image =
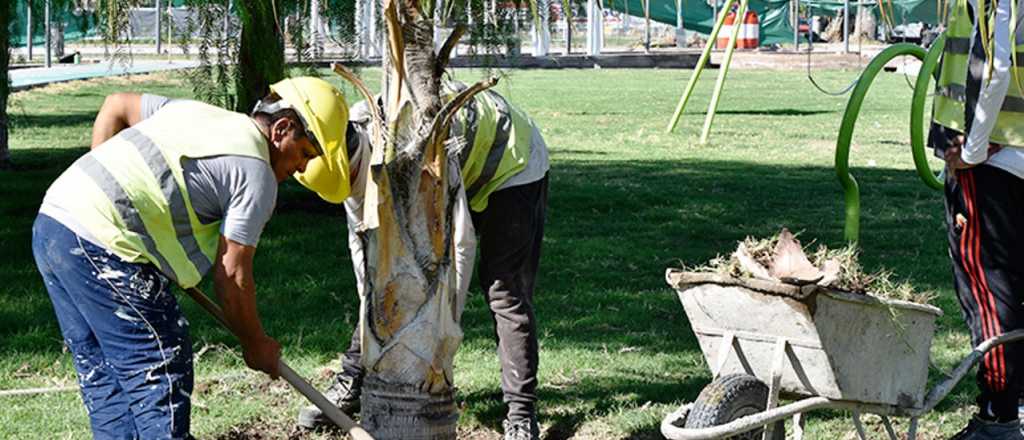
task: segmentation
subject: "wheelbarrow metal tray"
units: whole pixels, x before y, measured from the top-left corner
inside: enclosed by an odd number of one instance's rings
[[[780,391],[797,397],[820,396],[832,399],[915,408],[922,406],[927,380],[929,353],[937,317],[943,313],[935,307],[836,291],[815,286],[801,287],[761,280],[738,279],[703,273],[693,273],[671,270],[666,274],[670,285],[675,288],[707,362],[716,376],[734,373],[749,373],[768,383],[772,383],[773,365],[781,366]],[[784,356],[779,348],[782,337],[786,341]]]

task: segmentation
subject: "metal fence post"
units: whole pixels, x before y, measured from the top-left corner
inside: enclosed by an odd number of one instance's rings
[[[161,42],[161,0],[155,0],[155,38],[156,52],[158,55],[162,53]]]
[[[45,67],[50,68],[52,64],[51,56],[52,58],[51,18],[50,13],[51,0],[45,0],[44,9],[44,18],[45,40]]]

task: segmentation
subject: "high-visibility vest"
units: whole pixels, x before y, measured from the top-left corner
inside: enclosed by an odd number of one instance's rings
[[[123,131],[78,160],[55,181],[48,191],[46,198],[75,215],[75,219],[101,245],[125,261],[139,263],[151,263],[184,288],[195,286],[212,266],[217,253],[220,221],[202,225],[194,210],[183,178],[182,159],[224,155],[235,155],[257,158],[269,164],[269,148],[263,135],[248,116],[198,102],[184,101],[163,108],[151,117]]]
[[[974,26],[968,10],[969,5],[967,0],[957,0],[950,12],[945,44],[933,105],[933,121],[945,127],[962,132],[966,132],[965,115],[966,87],[969,64],[969,54]],[[1019,80],[1024,78],[1024,66],[1016,65],[1012,67],[1010,85],[994,127],[989,138],[990,142],[1010,147],[1024,147],[1024,92],[1021,88]],[[1017,35],[1013,36],[1018,63],[1024,61],[1024,31],[1018,30]]]
[[[463,181],[471,210],[479,212],[487,208],[489,196],[505,182],[526,167],[531,151],[530,143],[533,131],[533,122],[520,110],[510,105],[504,97],[489,90],[477,94],[471,102],[463,106],[457,113],[452,125],[451,136],[459,136],[466,141],[466,147],[460,151],[459,157]],[[457,84],[447,84],[449,98],[464,86]]]

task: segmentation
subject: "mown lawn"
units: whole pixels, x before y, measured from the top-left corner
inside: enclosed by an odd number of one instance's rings
[[[536,305],[541,334],[540,415],[546,438],[657,438],[660,418],[684,401],[692,401],[711,377],[674,292],[663,281],[666,267],[699,262],[732,250],[742,237],[771,235],[784,226],[801,233],[802,240],[842,246],[842,195],[832,167],[835,137],[846,100],[817,93],[799,72],[734,71],[727,86],[709,145],[697,143],[714,75],[706,74],[676,133],[663,132],[689,70],[567,70],[563,71],[508,71],[497,89],[538,121],[551,149],[550,204]],[[30,253],[30,226],[47,185],[87,147],[93,115],[107,93],[119,90],[146,91],[180,97],[191,96],[185,83],[171,73],[124,79],[110,79],[51,86],[15,94],[11,105],[15,171],[0,172],[0,275],[0,390],[75,384],[74,374]],[[933,348],[932,380],[937,380],[968,351],[968,340],[951,288],[940,193],[926,188],[913,173],[907,134],[910,90],[901,74],[882,74],[866,101],[855,138],[851,164],[863,190],[862,255],[868,269],[888,268],[920,289],[936,291],[945,313]],[[282,342],[286,361],[322,386],[356,323],[358,309],[340,209],[323,204],[293,182],[287,182],[257,257],[258,296],[266,330]],[[231,336],[183,297],[197,354],[192,432],[200,438],[245,438],[246,433],[263,432],[267,439],[287,436],[302,399],[282,382],[271,382],[245,369]],[[455,361],[464,433],[475,438],[496,437],[504,414],[490,317],[477,287],[473,289],[464,319],[465,341]],[[84,407],[75,391],[22,397],[0,397],[0,438],[79,438],[89,436]],[[923,438],[940,438],[956,431],[969,417],[974,385],[968,379],[922,423]],[[854,437],[847,413],[811,413],[808,423],[809,438]],[[855,71],[818,72],[834,89],[852,79]],[[458,71],[453,74],[465,82],[481,78],[482,71]],[[377,83],[378,70],[362,71],[373,88]],[[882,433],[878,419],[868,419],[870,429]]]

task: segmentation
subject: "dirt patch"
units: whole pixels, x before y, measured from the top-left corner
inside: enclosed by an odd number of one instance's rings
[[[216,437],[217,440],[275,440],[280,439],[297,440],[305,438],[304,433],[295,427],[277,426],[262,420],[257,420],[230,428],[230,430]],[[343,438],[339,432],[338,438]]]

